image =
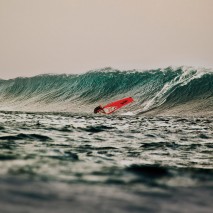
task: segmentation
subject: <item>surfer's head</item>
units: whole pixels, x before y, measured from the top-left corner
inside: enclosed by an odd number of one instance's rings
[[[94,109],[94,112],[95,114],[100,112],[100,111],[104,109],[100,106],[102,105],[100,105]]]

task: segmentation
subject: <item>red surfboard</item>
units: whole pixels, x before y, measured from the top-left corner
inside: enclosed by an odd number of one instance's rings
[[[127,97],[129,98],[125,98],[114,102],[108,104],[103,107],[103,110],[105,114],[110,114],[119,109],[130,103],[134,101],[132,97]]]

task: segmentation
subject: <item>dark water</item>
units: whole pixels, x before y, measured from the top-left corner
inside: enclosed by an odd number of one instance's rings
[[[0,213],[21,213],[34,212],[38,213],[97,212],[138,212],[207,213],[213,212],[213,74],[213,69],[196,69],[189,67],[183,67],[175,68],[169,68],[144,71],[131,70],[123,72],[109,68],[93,71],[80,75],[44,75],[27,78],[19,78],[0,81]],[[135,101],[131,104],[118,111],[111,116],[94,116],[92,113],[95,106],[132,95]]]
[[[212,212],[213,208],[212,200],[213,192],[213,117],[209,116],[204,117],[176,116],[126,116],[122,115],[106,116],[95,116],[87,114],[52,113],[0,112],[0,212],[208,212]]]

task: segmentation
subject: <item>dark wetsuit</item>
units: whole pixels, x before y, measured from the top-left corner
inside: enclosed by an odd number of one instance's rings
[[[100,106],[99,106],[95,108],[94,111],[95,114],[100,112],[100,111],[104,109]]]

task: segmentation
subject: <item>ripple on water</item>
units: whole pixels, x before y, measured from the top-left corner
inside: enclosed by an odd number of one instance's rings
[[[102,171],[102,166],[108,171],[116,166],[116,170],[120,172],[118,181],[126,183],[128,178],[131,178],[136,175],[137,182],[142,176],[146,183],[148,178],[157,179],[167,178],[174,179],[173,167],[177,174],[187,173],[187,169],[196,168],[213,169],[211,153],[213,152],[212,138],[213,140],[212,118],[200,118],[196,120],[193,118],[159,117],[116,117],[72,115],[47,115],[35,114],[28,116],[13,114],[2,114],[3,120],[6,120],[0,126],[0,166],[1,174],[12,174],[10,171],[19,175],[24,174],[34,174],[38,177],[45,177],[63,181],[82,180],[89,182],[93,178],[97,181],[114,180],[114,173],[102,173],[107,176],[103,179],[96,177],[91,178],[91,174],[95,175],[94,171]],[[188,175],[192,180],[199,172],[189,173],[194,175]],[[210,177],[206,172],[203,176]],[[185,170],[180,170],[177,168],[185,168]],[[81,177],[77,175],[81,173]]]

